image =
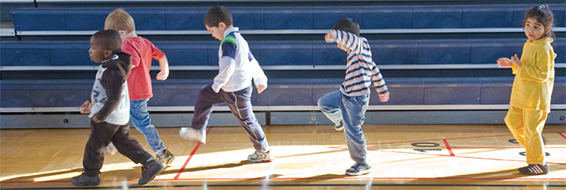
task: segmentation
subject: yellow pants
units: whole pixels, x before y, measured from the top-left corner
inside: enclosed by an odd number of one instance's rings
[[[545,150],[541,135],[547,118],[548,113],[544,111],[540,110],[534,110],[522,109],[511,105],[505,118],[505,122],[510,131],[519,144],[521,144],[525,148],[526,152],[526,159],[528,164],[545,164]]]

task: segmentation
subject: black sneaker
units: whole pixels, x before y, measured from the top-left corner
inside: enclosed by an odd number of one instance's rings
[[[549,168],[548,164],[529,164],[528,166],[520,168],[518,170],[521,174],[532,175],[537,175],[546,174],[549,172]]]
[[[372,167],[370,164],[366,163],[361,163],[363,164],[357,163],[350,168],[345,171],[346,175],[351,176],[364,175],[369,173],[372,171]]]
[[[138,184],[141,185],[143,185],[148,183],[151,181],[159,174],[164,170],[164,166],[155,160],[154,159],[149,162],[146,165],[142,166],[142,177],[138,180]]]
[[[161,152],[163,153],[158,154],[156,157],[158,162],[165,166],[171,164],[175,157],[171,152],[166,149]]]
[[[88,176],[84,173],[81,174],[81,175],[71,178],[70,180],[73,185],[80,186],[96,186],[100,184],[101,182],[101,181],[98,175],[94,176]]]

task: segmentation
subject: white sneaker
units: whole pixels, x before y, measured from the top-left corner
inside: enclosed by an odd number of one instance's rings
[[[204,130],[198,131],[190,127],[182,127],[179,132],[180,137],[186,140],[197,141],[195,142],[200,142],[203,144],[207,143],[206,142],[206,130]]]
[[[262,150],[258,151],[256,149],[256,151],[248,156],[248,161],[253,162],[270,162],[274,159],[273,158],[270,153],[270,150],[264,151],[266,150]]]
[[[118,151],[116,147],[114,146],[112,142],[110,142],[106,148],[105,152],[107,153],[105,154],[114,155],[118,152]]]

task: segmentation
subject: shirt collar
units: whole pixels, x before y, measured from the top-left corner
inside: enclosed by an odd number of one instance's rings
[[[238,32],[239,30],[239,28],[237,27],[231,27],[227,29],[226,29],[224,33],[224,37],[225,37],[232,32]]]

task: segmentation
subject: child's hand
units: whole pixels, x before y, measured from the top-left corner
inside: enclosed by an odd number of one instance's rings
[[[499,58],[497,61],[498,66],[501,68],[511,67],[512,64],[510,59],[508,58]]]
[[[83,114],[90,114],[91,110],[92,104],[91,102],[87,100],[88,101],[86,101],[81,105],[80,109],[80,113]]]
[[[325,41],[328,43],[330,43],[334,41],[331,39],[332,35],[332,31],[331,31],[327,33],[326,33],[325,37]]]
[[[511,62],[515,65],[519,67],[523,66],[522,65],[522,64],[518,56],[517,55],[516,53],[515,55],[511,57]]]
[[[266,86],[264,85],[259,84],[261,85],[257,85],[257,89],[259,95],[260,94],[266,89]]]
[[[381,102],[387,102],[389,99],[390,93],[388,90],[387,92],[380,94],[378,94],[378,96]]]
[[[166,72],[162,71],[158,73],[156,77],[157,80],[159,80],[163,81],[167,79],[169,74],[169,73],[167,70]]]
[[[99,123],[102,121],[98,119],[97,114],[94,114],[92,118],[92,121],[95,123]]]

